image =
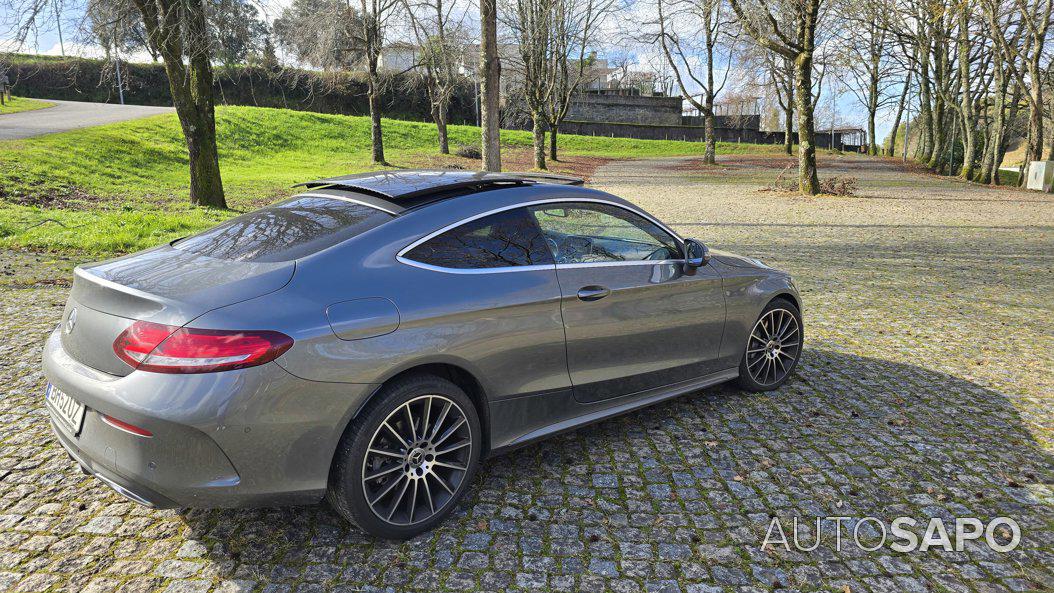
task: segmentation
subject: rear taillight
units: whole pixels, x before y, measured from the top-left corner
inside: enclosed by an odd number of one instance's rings
[[[293,345],[292,338],[276,331],[241,331],[183,328],[142,321],[137,321],[118,336],[113,345],[116,356],[137,370],[164,373],[199,373],[239,369],[267,363],[277,358]]]

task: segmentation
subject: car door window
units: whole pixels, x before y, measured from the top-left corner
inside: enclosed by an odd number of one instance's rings
[[[404,258],[437,267],[456,269],[485,269],[552,264],[554,260],[532,216],[523,207],[500,212],[468,222],[434,237],[415,247],[405,254]]]
[[[662,260],[682,258],[680,248],[675,238],[656,224],[637,214],[613,205],[598,203],[547,203],[530,209],[558,264]]]

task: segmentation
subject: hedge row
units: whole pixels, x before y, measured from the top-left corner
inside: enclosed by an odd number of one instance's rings
[[[293,69],[269,69],[262,67],[216,67],[215,76],[215,95],[220,104],[272,107],[346,115],[368,115],[367,86],[363,76],[355,73],[329,74]],[[116,103],[118,99],[113,62],[76,58],[47,60],[23,59],[9,57],[9,75],[15,95],[33,98]],[[125,102],[130,104],[168,106],[172,104],[164,70],[161,64],[122,63],[121,68]],[[408,85],[409,74],[388,79],[381,99],[386,118],[430,121],[429,105],[424,89],[417,85]],[[450,120],[453,124],[475,122],[474,93],[471,84],[465,84],[455,96],[451,105]]]

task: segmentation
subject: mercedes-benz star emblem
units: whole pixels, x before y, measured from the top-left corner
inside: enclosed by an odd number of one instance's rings
[[[73,308],[70,312],[68,316],[66,321],[65,328],[67,334],[72,333],[75,327],[77,318],[77,308]]]

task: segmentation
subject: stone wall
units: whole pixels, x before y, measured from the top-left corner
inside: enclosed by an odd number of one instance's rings
[[[578,121],[597,122],[612,122],[657,125],[681,125],[682,99],[679,97],[580,94],[572,100],[567,119]]]
[[[580,121],[566,120],[560,125],[560,133],[569,134],[656,140],[671,140],[701,142],[705,141],[705,129],[701,126],[669,125],[650,125],[627,123]],[[720,142],[737,142],[759,144],[784,144],[784,133],[780,131],[762,131],[755,129],[723,128],[715,128],[715,139]],[[831,133],[816,133],[814,142],[818,148],[830,148]],[[842,133],[835,133],[835,146],[848,151],[859,151],[861,147],[842,144]],[[793,141],[797,143],[797,134],[793,133]]]

